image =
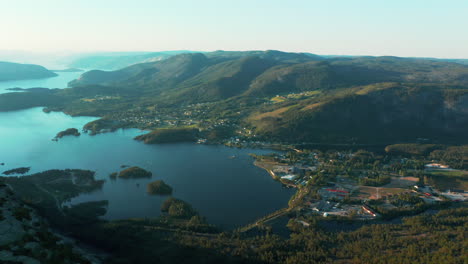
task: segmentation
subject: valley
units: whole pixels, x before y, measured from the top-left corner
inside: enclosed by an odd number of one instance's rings
[[[358,253],[372,262],[379,261],[375,253],[392,251],[395,261],[421,261],[419,254],[432,249],[430,264],[446,258],[444,245],[450,248],[455,262],[463,259],[462,231],[466,218],[467,160],[467,116],[468,67],[459,63],[422,59],[386,57],[327,58],[311,54],[273,51],[217,52],[168,55],[113,71],[59,72],[60,77],[71,76],[70,82],[61,79],[59,87],[49,86],[0,94],[0,154],[2,169],[12,175],[0,178],[21,201],[63,233],[113,256],[103,257],[112,263],[144,263],[148,261],[208,263],[304,263],[308,261],[350,263]],[[416,254],[407,248],[394,249],[402,243],[420,243]],[[36,88],[34,83],[24,85],[8,82],[18,88]],[[123,248],[119,241],[132,241]],[[17,169],[28,168],[24,176]],[[38,259],[46,257],[26,252]],[[129,175],[136,170],[142,177]]]

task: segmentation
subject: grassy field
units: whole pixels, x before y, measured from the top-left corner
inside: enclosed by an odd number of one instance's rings
[[[418,178],[414,177],[392,177],[391,183],[387,184],[381,187],[390,188],[405,188],[413,186],[417,184],[418,182]]]
[[[286,98],[282,96],[276,96],[270,99],[273,103],[280,103],[286,101]]]
[[[450,171],[444,170],[433,170],[435,171],[430,171],[429,174],[435,176],[455,177],[460,177],[466,179],[468,179],[468,171],[456,170],[448,170]]]
[[[397,188],[388,188],[378,187],[364,186],[360,186],[357,193],[356,194],[359,199],[363,199],[367,198],[370,199],[378,199],[384,197],[382,196],[393,195],[403,193],[409,191],[407,189]]]
[[[441,190],[455,189],[459,189],[468,190],[468,171],[456,170],[449,171],[441,170],[434,170],[436,171],[431,171],[427,173],[427,183]]]

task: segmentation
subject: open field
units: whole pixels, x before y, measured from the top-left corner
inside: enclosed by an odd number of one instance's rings
[[[433,170],[428,172],[431,175],[437,176],[454,177],[460,177],[466,179],[464,180],[468,180],[468,171],[458,170]]]
[[[364,198],[373,199],[378,199],[384,196],[391,195],[399,194],[401,193],[408,192],[408,189],[396,188],[372,187],[370,186],[360,186],[358,190],[355,195],[357,197],[361,199],[366,199]]]
[[[390,183],[383,186],[381,187],[386,188],[405,188],[416,185],[419,179],[416,177],[392,177]]]

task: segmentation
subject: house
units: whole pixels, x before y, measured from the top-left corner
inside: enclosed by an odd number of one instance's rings
[[[297,175],[289,174],[288,175],[282,176],[281,179],[289,180],[291,181],[295,180],[298,176]]]
[[[311,224],[302,220],[298,220],[300,221],[296,221],[301,224],[305,227],[309,227],[310,225]]]
[[[375,217],[378,215],[371,209],[369,207],[365,205],[363,205],[362,208],[365,212]]]
[[[329,209],[330,208],[330,204],[322,200],[323,201],[321,201],[317,203],[313,204],[310,206],[312,210],[317,212],[321,211],[325,211]]]
[[[207,142],[207,139],[198,139],[197,142],[199,144],[203,144]]]
[[[427,169],[449,169],[449,166],[447,165],[445,165],[437,163],[429,163],[431,164],[426,164],[425,167]]]

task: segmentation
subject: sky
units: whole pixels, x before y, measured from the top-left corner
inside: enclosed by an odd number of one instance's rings
[[[468,58],[468,1],[464,0],[250,0],[76,0],[0,0],[0,50],[21,50],[39,52],[141,51],[188,50],[201,51],[226,50],[263,50],[272,49],[293,52],[308,52],[324,55],[388,55],[412,57]]]

